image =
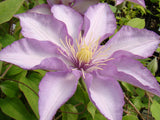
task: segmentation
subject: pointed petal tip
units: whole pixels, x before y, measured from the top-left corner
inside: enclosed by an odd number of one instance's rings
[[[44,77],[40,83],[39,88],[39,108],[40,120],[51,120],[52,118],[56,113],[56,112],[60,107],[62,105],[73,95],[76,90],[78,82],[78,80],[80,76],[77,70],[77,73],[69,72],[48,72]],[[74,72],[76,72],[75,70]],[[76,73],[76,77],[75,75]]]
[[[91,75],[87,75],[85,81],[85,82],[87,86],[88,92],[90,99],[93,103],[98,109],[107,119],[112,120],[118,120],[122,119],[123,110],[124,100],[124,96],[121,88],[118,82],[112,78],[99,76],[97,75],[93,74]]]

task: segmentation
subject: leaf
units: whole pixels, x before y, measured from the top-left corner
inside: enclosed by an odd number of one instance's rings
[[[122,84],[127,90],[128,91],[133,94],[135,89],[132,85],[125,82],[121,82]]]
[[[62,109],[60,110],[65,112],[62,112],[62,119],[63,120],[77,120],[78,118],[78,114],[71,114],[74,113],[78,113],[77,109],[76,108],[76,107],[71,104],[67,104],[63,105],[60,109]],[[73,112],[71,113],[64,113],[66,112]]]
[[[0,37],[0,43],[2,43],[2,46],[3,48],[9,45],[15,41],[15,38],[12,36],[8,34],[5,35]]]
[[[156,73],[156,72],[158,69],[158,64],[157,57],[155,57],[147,66],[147,67],[152,73]]]
[[[91,115],[94,120],[96,109],[96,107],[91,103],[93,102],[89,102],[87,106],[87,109],[88,111]]]
[[[94,119],[92,120],[106,120],[106,119],[102,114],[98,113],[96,113]]]
[[[12,120],[9,116],[5,115],[0,109],[0,116],[1,120]]]
[[[124,120],[139,120],[136,116],[130,115],[126,115],[121,119]]]
[[[0,99],[0,106],[2,111],[7,115],[17,120],[36,120],[35,116],[34,116],[28,112],[23,103],[17,98],[7,98],[3,99]]]
[[[127,24],[125,24],[135,28],[143,29],[145,26],[145,20],[143,19],[138,18],[134,18],[130,20],[129,20]]]
[[[0,83],[0,87],[3,92],[3,94],[4,92],[6,96],[7,95],[9,97],[15,97],[17,94],[19,90],[17,83],[16,83],[12,81],[7,80],[7,81],[2,82]]]
[[[22,4],[23,4],[24,0],[6,0],[2,2],[0,2],[0,24],[1,24],[10,20],[14,14],[15,14]]]
[[[152,115],[155,119],[156,120],[160,120],[160,105],[157,101],[153,100],[153,102],[151,106],[151,111]]]
[[[12,65],[10,69],[8,71],[6,75],[9,76],[13,76],[18,74],[23,71],[23,69],[17,66],[13,65]],[[11,64],[5,66],[6,68],[7,69],[10,65]]]
[[[38,97],[39,99],[38,94],[38,86],[40,81],[42,77],[41,78],[40,74],[33,72],[28,76],[28,78],[25,77],[25,74],[27,73],[24,72],[20,80],[20,82],[24,83],[26,85],[21,84],[19,84],[20,89],[24,94],[30,106],[38,119],[39,119],[38,108]],[[27,85],[29,87],[24,86]]]

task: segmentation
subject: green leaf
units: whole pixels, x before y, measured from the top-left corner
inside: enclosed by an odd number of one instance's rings
[[[24,0],[6,0],[2,2],[0,2],[0,24],[1,24],[10,20],[14,14],[15,14],[22,4],[23,4]]]
[[[147,66],[147,67],[152,73],[156,73],[156,72],[158,69],[158,64],[157,57],[155,57]]]
[[[139,88],[138,89],[137,87],[136,92],[140,97],[143,97],[145,95],[145,91]]]
[[[157,81],[160,82],[160,77],[156,77]]]
[[[15,97],[17,94],[19,90],[17,83],[12,81],[7,80],[7,81],[2,82],[0,83],[0,87],[3,92],[3,94],[4,92],[6,96],[7,95],[9,97]]]
[[[25,73],[22,74],[24,75],[20,80],[20,82],[24,83],[26,85],[21,84],[19,84],[20,89],[24,94],[28,102],[31,107],[37,118],[39,118],[38,109],[38,97],[39,99],[38,94],[38,87],[39,83],[42,78],[40,75],[40,74],[33,72],[28,76],[28,78],[25,77]],[[27,85],[29,87],[24,86]]]
[[[135,89],[132,85],[125,82],[121,82],[122,84],[127,90],[128,91],[133,94]]]
[[[13,76],[18,74],[23,71],[23,69],[17,66],[13,65],[12,66],[8,71],[6,75],[9,76]],[[5,68],[8,68],[10,64],[5,66],[7,67]]]
[[[154,100],[151,106],[151,111],[152,115],[155,119],[156,120],[160,120],[160,104],[156,101]]]
[[[12,120],[9,116],[5,115],[0,109],[0,116],[1,120]]]
[[[0,43],[2,43],[2,46],[3,48],[9,45],[15,41],[15,38],[12,36],[8,34],[5,35],[0,37]]]
[[[139,120],[136,116],[130,115],[126,115],[121,119],[124,120]]]
[[[132,18],[134,19],[129,20],[127,24],[125,24],[135,28],[143,29],[145,26],[145,19],[136,18]]]
[[[102,114],[98,113],[96,113],[94,119],[92,120],[107,120]]]
[[[142,105],[141,98],[142,97],[138,96],[134,98],[133,99],[133,103],[138,110],[140,110],[141,109],[143,104]]]
[[[89,102],[87,106],[87,109],[88,111],[91,115],[94,120],[96,109],[96,108],[93,104],[92,102]]]
[[[60,108],[62,112],[62,120],[77,120],[78,118],[78,114],[71,114],[74,113],[78,113],[78,112],[75,106],[74,106],[70,104],[66,104],[64,105]],[[64,113],[66,112],[73,112],[71,113]],[[63,111],[64,111],[64,112],[63,113]]]
[[[23,103],[17,98],[7,98],[3,99],[0,99],[0,106],[2,111],[7,115],[17,120],[36,120],[35,116],[34,116],[28,112]]]

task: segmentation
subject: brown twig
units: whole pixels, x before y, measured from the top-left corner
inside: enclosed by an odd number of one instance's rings
[[[35,91],[30,87],[24,83],[19,81],[6,78],[4,79],[0,79],[3,80],[7,80],[16,82],[21,84],[28,88],[38,96],[39,95],[35,92],[37,91]]]
[[[142,120],[145,120],[142,115],[132,102],[130,101],[128,97],[124,94],[124,97],[129,104],[134,108],[136,112],[140,117]]]
[[[12,66],[12,65],[11,63],[1,76],[2,79],[7,73]]]

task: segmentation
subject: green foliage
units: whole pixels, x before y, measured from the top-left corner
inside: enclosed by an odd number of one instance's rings
[[[30,106],[37,117],[39,120],[38,107],[38,97],[39,99],[38,94],[38,87],[39,83],[42,78],[38,73],[31,73],[28,77],[28,78],[25,77],[26,73],[26,72],[25,70],[22,74],[22,76],[20,80],[21,83],[23,83],[25,84],[21,84],[19,83],[20,90],[23,92]],[[28,87],[25,86],[27,85]]]
[[[6,96],[11,97],[9,98],[16,97],[17,96],[19,91],[18,84],[12,81],[6,80],[8,81],[4,81],[0,83],[0,87],[3,92]]]
[[[136,116],[132,115],[125,115],[122,120],[139,120]]]
[[[62,120],[77,120],[78,119],[78,114],[74,114],[74,113],[78,113],[78,111],[77,111],[76,107],[70,104],[66,104],[61,107],[61,111],[65,111],[65,112],[62,112]],[[73,114],[67,114],[67,112],[70,112],[73,113]],[[66,113],[65,112],[66,112]]]
[[[10,20],[20,7],[23,3],[25,1],[23,0],[6,0],[2,2],[0,2],[0,24],[1,24]]]
[[[158,64],[157,57],[155,57],[147,66],[147,67],[151,72],[155,74],[158,69]]]
[[[20,99],[16,98],[7,98],[7,97],[4,99],[0,99],[0,106],[3,112],[9,116],[17,120],[36,120],[35,116],[34,116],[30,113],[28,112],[24,105],[21,101]]]
[[[93,104],[92,102],[89,102],[87,106],[87,109],[88,111],[91,115],[94,120],[96,109],[96,108]]]
[[[138,18],[134,18],[130,20],[129,20],[126,25],[136,28],[143,29],[145,26],[145,20],[143,19]]]
[[[151,106],[151,110],[152,114],[155,119],[156,120],[160,120],[160,112],[159,114],[160,110],[160,105],[157,101],[153,101],[152,105]]]

